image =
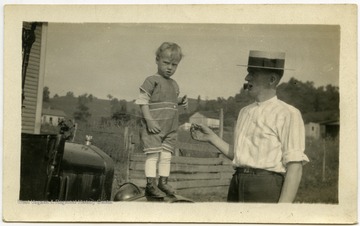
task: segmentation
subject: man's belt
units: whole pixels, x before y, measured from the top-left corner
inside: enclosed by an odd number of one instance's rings
[[[237,174],[253,174],[262,175],[260,174],[267,175],[274,175],[274,174],[283,176],[282,174],[277,172],[271,171],[266,170],[257,168],[243,167],[238,167],[235,169]]]

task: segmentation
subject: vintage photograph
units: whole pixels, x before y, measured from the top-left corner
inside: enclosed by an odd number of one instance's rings
[[[11,55],[16,58],[18,92],[16,96],[21,99],[17,117],[21,122],[15,132],[18,138],[16,164],[18,174],[11,175],[19,188],[12,191],[16,205],[26,209],[50,206],[63,209],[69,206],[73,209],[86,208],[121,210],[135,208],[168,209],[179,208],[184,214],[162,218],[156,212],[143,215],[139,218],[127,216],[105,217],[103,221],[130,222],[213,222],[204,217],[197,218],[184,213],[198,206],[211,212],[216,205],[226,209],[243,208],[244,218],[222,216],[223,222],[217,218],[214,222],[247,223],[302,223],[351,222],[356,218],[339,216],[338,220],[317,218],[300,221],[302,215],[314,208],[322,214],[336,210],[350,197],[342,196],[344,176],[341,167],[341,130],[349,125],[341,115],[350,110],[339,105],[343,99],[343,43],[345,28],[342,23],[265,23],[261,21],[254,23],[227,21],[220,23],[199,21],[106,21],[77,20],[65,21],[25,16],[17,21],[16,30],[12,28],[12,38],[19,40],[17,48],[21,53]],[[251,219],[253,205],[258,206],[260,212],[272,211],[274,204],[290,211],[288,218]],[[49,221],[63,219],[55,214],[53,218],[29,218],[34,220]],[[346,80],[355,82],[355,75]],[[351,12],[357,8],[343,7]],[[306,209],[294,214],[294,209]],[[91,214],[84,221],[92,221]],[[74,219],[65,217],[65,222]]]

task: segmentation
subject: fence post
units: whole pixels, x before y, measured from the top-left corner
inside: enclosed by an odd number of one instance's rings
[[[180,156],[180,149],[179,148],[175,148],[174,155],[175,156]]]
[[[129,180],[129,174],[130,158],[129,141],[129,129],[126,125],[126,127],[124,127],[124,150],[127,155],[126,155],[127,157],[126,164],[127,168],[126,166],[126,172],[125,181],[128,182]]]
[[[323,160],[322,175],[322,181],[324,182],[326,179],[326,174],[325,176],[326,170],[326,146],[325,139],[322,140],[323,142],[322,141],[323,145]]]
[[[219,128],[220,126],[219,131],[219,137],[222,138],[223,138],[223,127],[224,123],[223,121],[224,119],[223,114],[223,110],[221,107],[220,112],[219,120],[220,122]]]

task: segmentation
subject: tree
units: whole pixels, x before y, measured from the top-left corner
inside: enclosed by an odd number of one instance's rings
[[[331,85],[327,85],[326,87],[325,94],[328,98],[327,108],[324,109],[328,110],[339,110],[339,98],[340,100],[339,93],[339,88]]]
[[[56,94],[52,97],[55,98],[59,98],[59,96],[60,95]]]
[[[50,92],[48,87],[46,85],[43,89],[43,101],[45,102],[49,102],[50,98]]]
[[[83,94],[78,97],[78,104],[77,108],[78,110],[74,112],[74,117],[76,120],[86,122],[87,120],[91,115],[89,112],[89,107],[88,109],[87,105],[89,101],[89,99],[87,95],[88,94]]]
[[[91,94],[89,94],[88,97],[89,101],[92,102],[95,97]]]
[[[72,97],[73,98],[74,97],[74,93],[70,91],[69,90],[66,94],[66,97]]]
[[[321,86],[315,89],[313,82],[302,82],[293,78],[291,78],[288,83],[283,83],[279,85],[277,93],[279,98],[280,99],[294,106],[300,110],[302,114],[306,114],[315,112],[332,111],[339,112],[339,88],[328,84],[326,87]]]
[[[284,83],[279,86],[277,92],[278,98],[291,105],[292,105],[298,109],[303,113],[313,112],[316,111],[316,89],[313,82],[302,82],[294,78],[291,78],[288,83]]]
[[[125,100],[118,100],[117,98],[113,98],[110,100],[111,108],[111,118],[117,120],[127,121],[130,120],[130,116],[127,113],[127,101]]]

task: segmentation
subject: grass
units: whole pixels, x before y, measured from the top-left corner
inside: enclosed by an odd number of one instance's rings
[[[317,203],[338,204],[338,187],[339,165],[339,138],[334,139],[314,140],[308,139],[306,145],[306,153],[310,160],[303,168],[303,176],[299,188],[296,200],[296,202],[303,203]],[[325,165],[323,165],[324,159],[325,159]],[[324,157],[324,151],[325,153],[325,158]]]

